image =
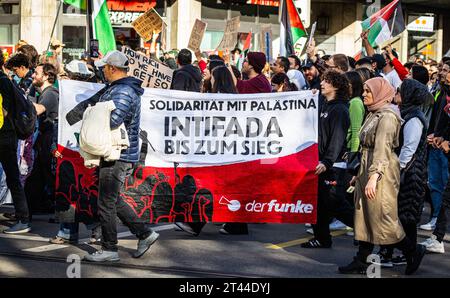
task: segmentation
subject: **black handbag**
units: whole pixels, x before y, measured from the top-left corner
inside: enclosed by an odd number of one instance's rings
[[[357,151],[358,152],[346,152],[343,157],[347,164],[347,172],[353,176],[357,176],[361,163],[361,152]]]

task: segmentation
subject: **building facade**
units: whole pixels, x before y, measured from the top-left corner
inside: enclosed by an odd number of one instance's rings
[[[111,20],[117,41],[134,47],[147,45],[132,28],[131,23],[149,8],[154,8],[161,15],[167,26],[164,43],[167,50],[175,48],[180,49],[187,46],[192,26],[197,18],[207,23],[207,28],[200,50],[208,51],[215,50],[222,37],[226,20],[236,16],[240,16],[239,40],[241,45],[250,31],[254,35],[252,46],[255,50],[260,48],[260,32],[263,27],[271,29],[273,56],[276,57],[279,51],[279,0],[149,0],[143,1],[107,0]],[[79,58],[86,48],[86,12],[64,4],[60,6],[60,0],[0,0],[0,46],[14,45],[19,39],[23,39],[36,46],[39,51],[46,50],[51,34],[65,43],[64,60]],[[361,42],[357,40],[361,32],[360,22],[369,14],[390,2],[378,0],[300,0],[295,2],[308,33],[312,24],[317,21],[317,29],[314,37],[321,52],[326,54],[343,53],[352,56],[361,50]],[[450,32],[450,0],[429,1],[403,0],[402,5],[405,22],[409,27],[402,34],[391,41],[405,63],[412,55],[421,55],[425,58],[439,60],[450,48],[450,35],[443,32]]]

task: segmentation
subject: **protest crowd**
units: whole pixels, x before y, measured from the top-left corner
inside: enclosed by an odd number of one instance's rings
[[[405,266],[405,275],[413,274],[419,267],[426,252],[444,254],[444,239],[450,202],[449,160],[450,144],[449,124],[450,116],[450,57],[443,57],[441,61],[416,59],[411,62],[400,61],[396,52],[390,45],[375,50],[368,40],[368,32],[363,32],[360,38],[366,54],[357,60],[344,54],[319,55],[314,40],[307,44],[305,60],[293,52],[269,62],[264,52],[248,51],[243,55],[240,48],[210,54],[186,49],[168,51],[158,58],[154,51],[139,48],[135,51],[174,70],[170,89],[191,92],[231,94],[249,94],[304,91],[309,90],[318,95],[318,162],[314,173],[318,178],[317,221],[308,226],[313,238],[301,246],[305,249],[327,249],[333,246],[331,231],[344,230],[355,238],[348,246],[356,245],[355,258],[337,269],[342,274],[365,273],[369,264],[366,259],[373,253],[379,254],[381,267]],[[122,45],[98,58],[86,57],[63,65],[58,57],[63,44],[54,39],[49,51],[40,55],[33,45],[21,40],[14,54],[0,61],[0,121],[0,161],[15,211],[1,214],[0,220],[11,223],[5,234],[27,234],[33,227],[33,214],[55,214],[56,163],[65,153],[58,150],[58,131],[59,103],[65,100],[59,94],[58,85],[65,80],[107,84],[97,101],[98,109],[109,109],[110,129],[126,132],[126,147],[118,151],[117,159],[100,158],[97,165],[99,181],[96,222],[88,224],[92,243],[101,242],[102,249],[85,257],[87,261],[97,262],[118,261],[117,234],[117,216],[139,240],[133,257],[140,258],[160,237],[148,224],[141,222],[119,197],[124,181],[140,158],[140,130],[142,81],[128,75],[129,59],[122,51]],[[54,244],[77,243],[79,222],[66,222],[60,218],[52,218],[59,226],[50,242]],[[223,223],[219,233],[228,235],[249,234],[248,223]],[[199,238],[206,222],[176,222],[177,229]],[[418,229],[432,232],[432,236],[420,244],[417,238]],[[424,225],[422,212],[427,203],[432,212]],[[106,107],[111,100],[114,108]]]

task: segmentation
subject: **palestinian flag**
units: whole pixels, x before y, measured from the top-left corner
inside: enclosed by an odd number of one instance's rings
[[[64,0],[64,3],[68,4],[86,11],[86,1],[91,1],[92,5],[91,4],[92,13],[91,11],[92,19],[93,29],[94,34],[93,38],[99,40],[99,49],[102,55],[106,55],[108,52],[116,49],[116,46],[114,34],[110,21],[106,0]]]
[[[306,37],[307,35],[306,31],[302,23],[296,7],[295,6],[292,0],[282,0],[281,11],[280,42],[280,55],[284,56],[288,56],[295,53],[294,46],[298,40],[302,37]]]
[[[242,68],[243,62],[244,61],[251,46],[251,44],[252,32],[249,32],[246,38],[242,51],[236,64],[236,66],[241,72]]]
[[[368,39],[372,47],[382,44],[388,40],[402,33],[405,29],[405,25],[400,0],[394,0],[389,4],[379,11],[374,14],[370,17],[362,22],[362,26],[363,30],[370,30],[369,32]]]

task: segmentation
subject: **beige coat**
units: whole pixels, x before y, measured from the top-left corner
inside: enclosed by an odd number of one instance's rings
[[[360,138],[362,148],[361,165],[355,185],[355,240],[368,242],[377,245],[387,245],[396,243],[402,240],[406,236],[398,218],[397,203],[397,197],[399,189],[400,175],[400,170],[399,161],[394,149],[399,146],[399,136],[401,124],[401,119],[399,115],[388,108],[369,114],[361,129]],[[373,200],[368,200],[365,195],[365,188],[370,176],[375,173],[380,173],[381,177],[377,184],[376,193],[376,198]]]

